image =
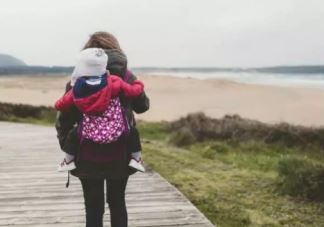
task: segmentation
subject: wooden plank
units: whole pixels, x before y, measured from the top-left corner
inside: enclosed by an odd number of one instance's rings
[[[80,184],[78,179],[72,177],[70,189],[65,189],[66,174],[56,172],[56,166],[63,154],[59,150],[54,128],[14,123],[0,122],[0,182],[0,226],[27,227],[57,227],[61,226],[68,227],[79,227],[84,225],[84,203]],[[158,227],[209,227],[213,226],[181,193],[158,174],[152,171],[141,174],[136,174],[131,177],[127,187],[126,196],[129,218],[129,226]],[[109,210],[106,206],[105,225],[109,227]]]

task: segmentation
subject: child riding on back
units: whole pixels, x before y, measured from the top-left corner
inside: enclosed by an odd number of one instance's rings
[[[59,111],[68,111],[72,106],[76,106],[82,114],[82,119],[79,125],[77,134],[81,143],[85,139],[101,144],[113,142],[117,140],[123,135],[127,134],[131,141],[135,141],[139,143],[139,136],[137,130],[130,129],[126,119],[118,96],[122,94],[129,99],[139,96],[145,90],[142,81],[136,80],[130,85],[117,76],[109,74],[106,69],[108,57],[102,48],[88,48],[81,52],[76,66],[72,75],[71,82],[72,89],[69,91],[60,99],[55,104],[55,108]],[[59,166],[58,171],[68,171],[76,168],[74,161],[75,157],[75,153],[69,152]],[[140,158],[133,158],[138,155],[138,151],[134,151],[129,166],[141,171],[145,171]]]

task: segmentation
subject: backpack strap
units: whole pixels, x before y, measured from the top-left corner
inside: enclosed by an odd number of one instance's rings
[[[68,178],[66,184],[66,188],[68,188],[70,184],[70,171],[68,171]]]
[[[125,133],[127,136],[130,132],[130,125],[127,118],[126,107],[122,104],[125,103],[121,101],[122,106],[123,118],[124,125],[126,130],[125,129]],[[129,79],[132,75],[131,71],[127,69],[127,70],[123,78],[123,81],[127,83]]]
[[[133,75],[132,74],[130,71],[131,70],[127,70],[124,76],[123,80],[126,82],[128,82],[129,78]]]

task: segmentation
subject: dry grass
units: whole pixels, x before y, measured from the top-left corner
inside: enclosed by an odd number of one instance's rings
[[[52,108],[43,106],[38,107],[29,105],[21,104],[1,103],[0,101],[0,120],[3,121],[27,122],[33,123],[50,124],[54,123],[56,115],[56,111]]]
[[[175,141],[183,145],[210,140],[233,141],[241,142],[254,141],[261,141],[267,144],[276,143],[281,143],[287,146],[298,146],[305,147],[314,146],[324,148],[324,128],[313,128],[300,126],[296,126],[284,123],[273,125],[263,123],[254,120],[244,119],[236,115],[232,116],[226,116],[221,119],[213,119],[208,117],[202,113],[195,113],[197,114],[192,114],[171,123],[170,126],[173,132],[175,132]]]

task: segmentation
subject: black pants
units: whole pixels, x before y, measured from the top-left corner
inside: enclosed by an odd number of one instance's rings
[[[85,203],[86,217],[86,227],[103,227],[103,219],[105,208],[104,183],[105,179],[80,179],[82,185]],[[128,227],[128,218],[125,200],[125,191],[128,179],[129,178],[124,178],[126,179],[110,180],[106,179],[107,189],[106,196],[107,194],[107,202],[109,206],[110,211],[111,227]]]

